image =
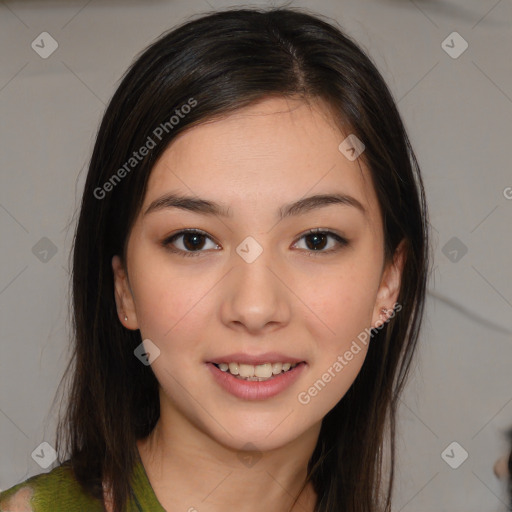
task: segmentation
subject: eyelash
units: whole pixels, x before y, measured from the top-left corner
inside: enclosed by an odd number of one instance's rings
[[[349,245],[349,241],[344,238],[331,231],[318,228],[313,228],[300,236],[296,243],[306,236],[317,234],[328,235],[335,239],[338,245],[339,246],[326,250],[320,250],[316,251],[310,250],[305,250],[308,257],[314,257],[322,255],[329,254],[336,252],[342,248]],[[196,229],[184,229],[168,237],[162,242],[162,246],[171,252],[187,257],[196,257],[205,252],[204,250],[192,251],[185,251],[172,247],[171,243],[185,234],[196,234],[205,236],[213,241],[213,240],[206,232]]]

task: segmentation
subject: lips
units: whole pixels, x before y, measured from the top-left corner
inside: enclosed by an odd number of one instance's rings
[[[242,364],[255,365],[253,366],[269,363],[292,363],[290,364],[305,362],[303,359],[277,352],[270,352],[259,354],[250,354],[239,352],[237,352],[213,358],[205,362],[215,364],[235,362]]]
[[[292,387],[293,385],[307,369],[307,363],[299,363],[293,368],[288,371],[262,381],[252,381],[240,379],[228,372],[222,371],[212,362],[205,365],[216,383],[227,392],[237,398],[244,400],[264,400],[269,399],[279,394]],[[233,355],[240,356],[240,354],[234,354]],[[282,353],[278,356],[282,357]]]

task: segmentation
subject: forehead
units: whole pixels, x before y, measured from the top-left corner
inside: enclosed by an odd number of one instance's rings
[[[308,102],[282,98],[270,98],[235,112],[223,118],[197,125],[180,134],[163,153],[151,172],[142,211],[159,196],[170,191],[197,196],[230,205],[236,214],[238,209],[254,211],[263,208],[277,209],[281,205],[315,193],[345,193],[355,197],[368,209],[370,223],[380,222],[380,215],[377,200],[368,171],[361,158],[351,162],[339,149],[339,145],[350,133],[348,128],[344,134],[334,121],[325,105],[319,101]]]

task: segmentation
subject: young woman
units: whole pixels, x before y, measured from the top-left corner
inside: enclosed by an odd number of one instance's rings
[[[303,11],[280,8],[231,10],[204,15],[163,35],[141,54],[126,74],[104,114],[89,167],[73,249],[74,357],[69,369],[71,381],[67,410],[58,430],[59,465],[49,473],[35,476],[0,495],[0,510],[73,511],[254,511],[361,512],[390,510],[394,460],[395,414],[420,331],[430,259],[427,211],[421,175],[400,116],[381,75],[360,48],[333,24]]]

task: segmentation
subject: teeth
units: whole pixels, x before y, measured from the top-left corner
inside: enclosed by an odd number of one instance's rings
[[[290,363],[266,363],[258,365],[242,364],[233,362],[229,363],[220,363],[217,365],[220,370],[224,372],[228,372],[240,378],[252,380],[268,380],[274,376],[287,371],[295,367],[297,363],[292,364]]]
[[[240,364],[239,367],[239,375],[242,377],[254,377],[255,375],[255,367],[252,365],[244,364]]]
[[[283,364],[281,363],[273,363],[272,366],[272,372],[275,376],[276,375],[282,372]]]
[[[259,377],[267,378],[271,377],[273,373],[272,369],[272,365],[269,363],[265,363],[267,364],[258,365],[254,367],[254,376]]]

